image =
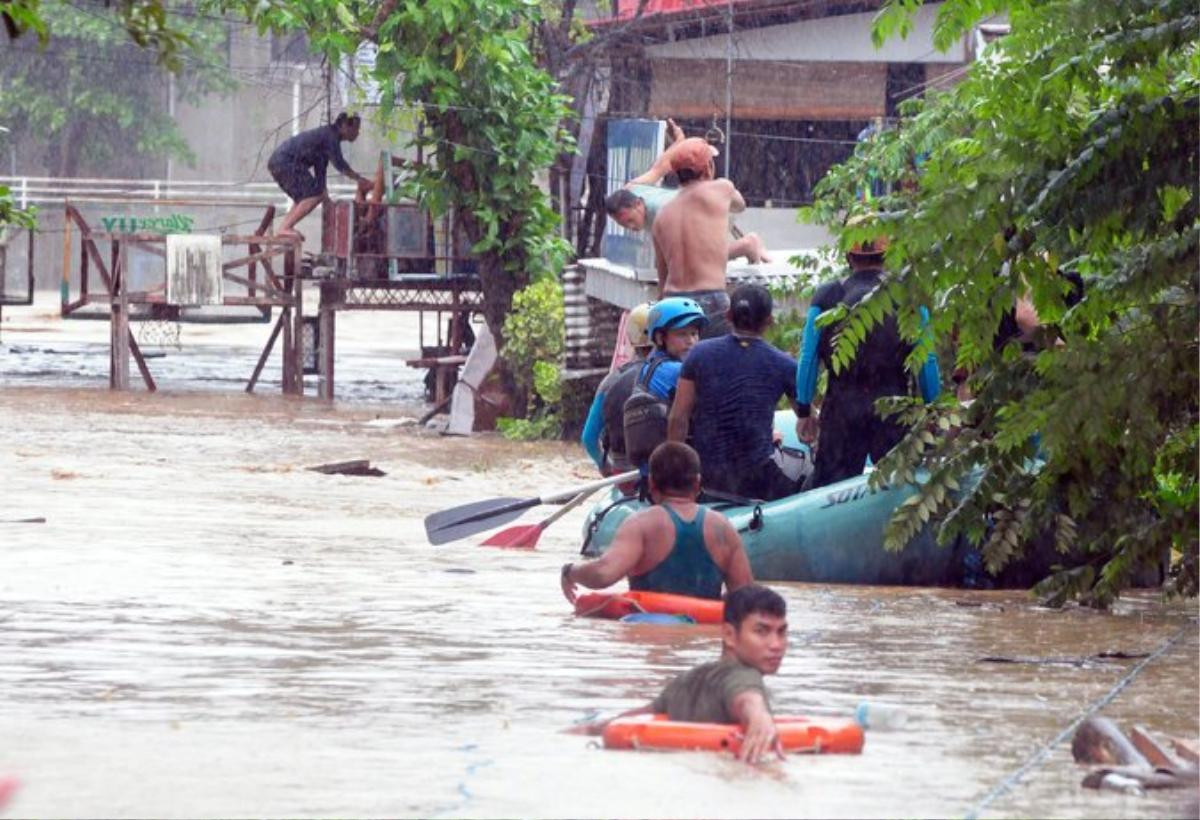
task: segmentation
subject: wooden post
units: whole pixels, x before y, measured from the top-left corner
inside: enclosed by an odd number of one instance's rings
[[[254,235],[265,235],[272,226],[275,214],[275,206],[271,205],[266,208],[265,213]],[[248,297],[252,298],[256,297],[257,269],[256,261],[250,261],[248,268],[248,278],[250,282],[248,289]],[[261,252],[261,245],[250,243],[248,253],[252,256]],[[259,308],[263,313],[264,317],[269,316],[270,308]],[[269,271],[269,263],[264,263],[264,269]]]
[[[60,290],[61,308],[61,315],[65,318],[69,312],[69,283],[71,263],[71,252],[72,222],[64,210],[63,262]]]
[[[285,395],[293,392],[294,375],[293,370],[296,359],[294,353],[295,344],[293,334],[292,313],[293,307],[284,307],[281,312],[281,320],[283,337],[281,355],[281,389]],[[285,251],[284,258],[284,289],[290,291],[294,286],[294,255],[289,251]]]
[[[114,239],[113,246],[113,267],[112,284],[115,297],[111,303],[110,342],[111,355],[110,368],[110,389],[123,391],[129,389],[129,331],[128,303],[124,281],[124,247]]]
[[[247,393],[252,393],[263,370],[282,328],[287,324],[286,319],[286,307],[276,322],[266,344],[261,352],[255,368],[247,385],[246,390]]]
[[[334,398],[336,306],[339,290],[333,282],[322,282],[320,288],[319,327],[320,348],[317,352],[319,373],[318,390],[319,398],[331,402]]]
[[[292,318],[293,322],[293,335],[294,343],[292,372],[294,381],[292,387],[292,394],[300,396],[304,396],[304,365],[305,359],[304,338],[303,301],[303,283],[299,268],[299,243],[288,250],[288,258],[291,270],[292,290],[295,302],[295,311]]]

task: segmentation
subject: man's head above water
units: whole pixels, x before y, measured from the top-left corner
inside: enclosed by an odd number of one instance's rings
[[[786,602],[779,594],[761,584],[747,584],[726,595],[722,629],[723,657],[733,658],[765,675],[777,672],[787,648]]]

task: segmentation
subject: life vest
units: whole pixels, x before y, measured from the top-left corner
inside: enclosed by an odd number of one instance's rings
[[[605,393],[602,408],[604,428],[601,438],[601,447],[606,458],[611,457],[624,461],[626,457],[626,448],[624,428],[624,405],[630,396],[643,361],[637,360],[625,364],[617,371],[606,379],[602,387]]]
[[[649,385],[658,366],[669,359],[664,357],[650,364],[638,377],[624,406],[624,417],[625,451],[630,463],[639,466],[647,463],[652,452],[660,444],[667,440],[667,423],[670,406],[669,400],[658,396],[651,391]]]

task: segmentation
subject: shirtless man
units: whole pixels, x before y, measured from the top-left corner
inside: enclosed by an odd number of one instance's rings
[[[672,171],[671,164],[673,155],[680,151],[699,151],[703,145],[715,158],[717,150],[699,137],[684,138],[682,130],[668,118],[668,136],[672,143],[647,171],[626,183],[623,187],[606,198],[605,205],[608,215],[626,230],[638,232],[651,229],[658,212],[679,193],[679,189],[661,187],[659,183]],[[756,233],[740,235],[735,231],[736,238],[727,244],[727,260],[744,257],[752,264],[771,261],[764,243]]]
[[[701,338],[710,338],[727,334],[730,330],[726,317],[731,303],[725,289],[728,248],[725,238],[730,212],[742,212],[746,206],[741,195],[728,179],[716,179],[712,151],[707,144],[701,141],[681,143],[671,155],[670,163],[682,186],[680,193],[660,210],[652,227],[658,273],[659,296],[687,296],[700,304],[709,320]]]

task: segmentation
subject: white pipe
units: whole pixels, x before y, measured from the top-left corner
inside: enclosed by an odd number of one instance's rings
[[[176,99],[175,77],[174,73],[169,71],[168,74],[167,104],[168,108],[168,115],[174,124],[175,121],[176,111]],[[168,184],[168,188],[173,175],[173,158],[168,154],[166,165],[166,177]]]
[[[298,77],[293,83],[292,106],[292,111],[291,132],[293,137],[299,133],[299,123],[301,103],[301,84]]]

